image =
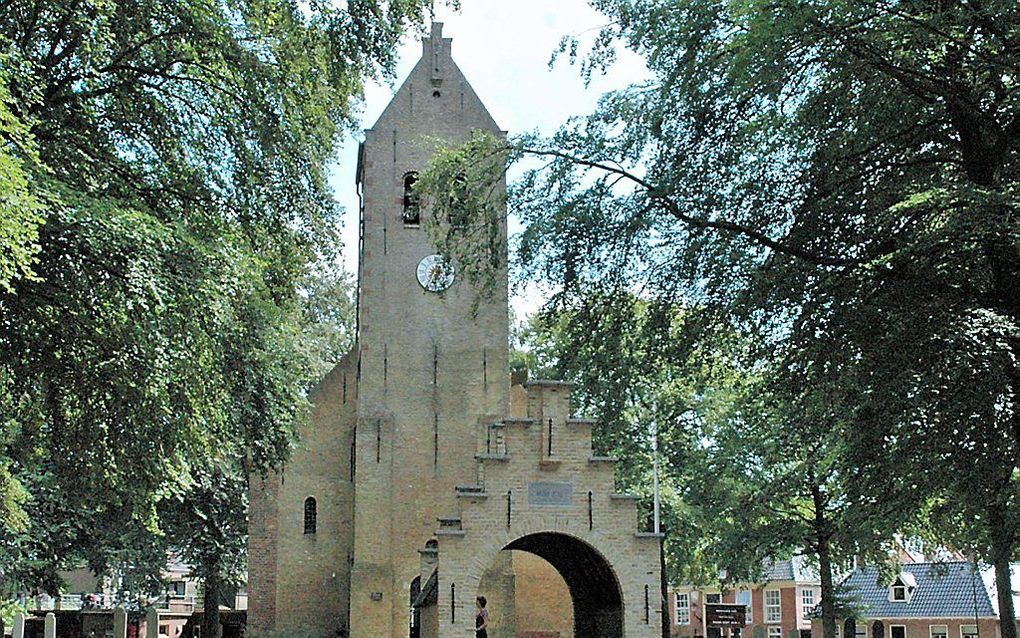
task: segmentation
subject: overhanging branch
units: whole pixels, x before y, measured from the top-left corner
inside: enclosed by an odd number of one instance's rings
[[[684,212],[675,200],[663,194],[656,186],[645,179],[620,167],[601,162],[580,158],[561,151],[528,147],[512,149],[508,146],[508,150],[515,150],[529,155],[560,158],[575,164],[616,175],[633,183],[645,190],[647,197],[683,224],[693,228],[713,230],[745,237],[776,252],[794,257],[821,266],[850,266],[859,264],[861,260],[821,255],[797,246],[792,246],[776,240],[759,230],[729,220],[716,220],[691,215]]]

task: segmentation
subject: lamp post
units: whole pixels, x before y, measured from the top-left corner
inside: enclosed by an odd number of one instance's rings
[[[978,608],[977,581],[979,577],[977,558],[975,552],[971,552],[971,556],[970,556],[973,569],[972,588],[973,601],[975,625],[975,638],[980,638],[979,613]]]
[[[660,580],[661,634],[663,638],[670,638],[670,619],[668,609],[668,587],[664,549],[664,536],[661,525],[660,508],[660,492],[659,479],[658,428],[657,405],[653,400],[652,407],[651,431],[653,459],[653,530],[657,537],[659,546]]]

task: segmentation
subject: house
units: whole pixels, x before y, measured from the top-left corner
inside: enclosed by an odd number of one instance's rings
[[[842,581],[840,594],[845,605],[856,610],[858,616],[856,620],[839,619],[838,628],[841,638],[867,638],[996,638],[999,634],[997,616],[980,573],[968,561],[951,561],[903,563],[899,572],[889,580],[877,567],[867,566],[856,568]],[[812,637],[822,637],[821,620],[816,618],[812,621]]]
[[[818,574],[801,555],[791,559],[774,561],[766,565],[764,579],[759,583],[741,583],[725,589],[721,587],[700,587],[680,585],[671,589],[668,602],[671,621],[671,635],[677,636],[719,638],[726,636],[733,638],[810,638],[811,622],[808,615],[819,601],[820,590]],[[716,626],[706,613],[708,606],[721,603],[741,605],[745,607],[743,627]]]

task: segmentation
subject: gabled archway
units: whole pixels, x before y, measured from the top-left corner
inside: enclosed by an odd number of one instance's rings
[[[434,616],[435,632],[422,638],[461,638],[474,630],[476,595],[483,594],[492,604],[493,638],[514,638],[508,625],[515,624],[517,592],[513,553],[526,553],[532,561],[544,564],[544,575],[524,578],[563,578],[555,595],[566,615],[572,613],[573,626],[560,628],[582,638],[658,638],[663,634],[659,571],[659,535],[636,530],[638,496],[616,492],[612,458],[592,455],[591,421],[569,417],[569,385],[551,381],[534,381],[523,387],[528,416],[505,417],[501,423],[488,425],[485,452],[478,454],[477,483],[455,486],[456,511],[437,519],[435,568],[423,565],[420,575],[438,574],[435,604],[426,610]]]

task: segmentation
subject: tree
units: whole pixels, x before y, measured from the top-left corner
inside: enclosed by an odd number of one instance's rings
[[[557,284],[566,296],[592,280],[660,302],[687,303],[724,313],[733,327],[755,336],[763,357],[775,362],[772,392],[853,421],[850,455],[865,463],[872,493],[900,499],[904,515],[922,516],[939,499],[958,514],[984,510],[968,538],[997,537],[982,553],[1002,571],[1017,551],[1016,541],[1004,532],[1015,519],[1020,446],[1020,226],[1016,199],[1020,113],[1018,88],[1020,6],[1005,0],[953,3],[764,0],[594,1],[610,19],[586,57],[570,38],[562,44],[587,74],[611,62],[616,46],[627,46],[645,58],[651,79],[603,97],[595,113],[571,121],[548,140],[529,134],[506,143],[478,138],[444,156],[420,183],[443,219],[442,185],[459,173],[476,193],[492,178],[471,169],[483,160],[535,158],[542,162],[510,190],[510,207],[526,224],[518,252],[525,274]],[[904,463],[894,472],[877,460],[915,454],[927,446],[970,470],[933,475],[923,464]],[[1003,637],[1016,636],[1008,580],[997,579]],[[484,246],[455,245],[441,223],[434,232],[451,254],[486,253]],[[484,220],[496,210],[481,198],[473,203],[475,219]],[[971,488],[975,480],[995,490]]]
[[[775,373],[771,363],[760,359],[749,335],[742,335],[701,309],[657,306],[625,291],[603,291],[595,284],[573,302],[564,300],[531,320],[522,333],[532,364],[547,374],[574,381],[577,407],[598,420],[594,444],[619,456],[619,479],[623,486],[649,498],[648,426],[655,421],[663,457],[664,508],[673,578],[701,584],[722,583],[761,582],[769,563],[795,555],[805,556],[818,568],[822,589],[822,621],[834,630],[839,599],[836,575],[856,557],[885,558],[884,550],[902,522],[895,502],[880,502],[851,489],[859,469],[851,464],[848,447],[854,423],[810,402],[812,396],[783,397],[768,382]],[[601,336],[597,341],[589,338],[592,330]]]
[[[193,569],[193,574],[199,577],[203,585],[203,606],[202,633],[216,636],[220,627],[219,608],[227,586],[244,572],[247,535],[247,481],[242,465],[237,458],[211,468],[195,468],[189,488],[166,505],[166,525],[171,534],[169,546],[181,549],[181,555]]]
[[[6,506],[29,502],[34,515],[29,522],[5,514],[0,539],[4,579],[53,591],[59,586],[55,571],[84,558],[97,573],[117,564],[152,574],[166,558],[153,548],[175,543],[193,556],[205,557],[218,534],[223,557],[197,565],[209,586],[234,576],[244,527],[237,524],[244,502],[184,501],[183,495],[198,493],[236,500],[238,482],[248,472],[263,472],[281,463],[307,410],[305,391],[343,339],[343,330],[313,296],[327,288],[336,299],[346,290],[326,265],[337,260],[337,208],[326,183],[326,165],[343,130],[352,125],[364,78],[392,71],[394,46],[405,29],[422,22],[431,2],[406,0],[302,4],[257,0],[225,3],[91,0],[25,1],[0,6],[0,134],[0,192],[4,214],[0,228],[0,479]],[[167,539],[169,520],[196,533]]]

